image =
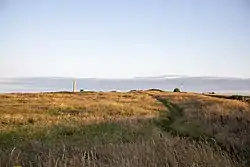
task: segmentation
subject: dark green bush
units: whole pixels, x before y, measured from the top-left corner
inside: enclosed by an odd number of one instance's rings
[[[179,88],[176,88],[172,91],[175,92],[181,92]]]

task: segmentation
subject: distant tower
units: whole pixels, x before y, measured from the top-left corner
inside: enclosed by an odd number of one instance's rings
[[[73,92],[74,92],[78,91],[76,89],[76,80],[74,78],[73,83]]]
[[[183,91],[183,83],[181,83],[181,91]]]

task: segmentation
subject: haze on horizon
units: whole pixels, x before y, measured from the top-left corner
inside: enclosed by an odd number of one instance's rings
[[[99,78],[126,78],[171,75],[206,76],[235,77],[250,78],[250,4],[248,0],[205,0],[201,1],[193,0],[188,1],[182,0],[124,0],[120,1],[114,0],[73,0],[69,1],[63,0],[21,0],[0,0],[0,78],[8,77],[55,77]]]

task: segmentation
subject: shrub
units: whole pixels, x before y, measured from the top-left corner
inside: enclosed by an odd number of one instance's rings
[[[179,88],[176,88],[172,91],[175,92],[181,92]]]
[[[80,89],[80,92],[84,92],[84,90],[82,89]]]
[[[245,96],[239,95],[232,95],[232,96],[228,98],[238,100],[245,101],[247,98]]]
[[[147,91],[152,91],[161,92],[165,92],[163,90],[157,89],[150,89]]]

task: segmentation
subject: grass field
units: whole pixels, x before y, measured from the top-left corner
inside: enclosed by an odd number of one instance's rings
[[[205,96],[200,94],[190,93],[174,93],[154,90],[150,91],[135,91],[124,93],[113,92],[105,93],[101,92],[59,93],[0,94],[0,167],[19,165],[25,167],[71,167],[90,166],[141,167],[145,166],[189,167],[247,167],[250,163],[250,104],[246,102]]]

